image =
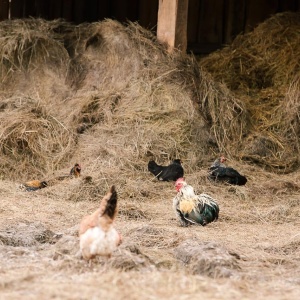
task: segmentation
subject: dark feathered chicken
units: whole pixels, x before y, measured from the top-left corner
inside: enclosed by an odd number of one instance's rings
[[[224,156],[221,156],[221,157],[214,161],[214,162],[209,169],[209,174],[208,176],[209,180],[220,182],[225,182],[229,184],[236,185],[245,185],[247,181],[247,178],[234,169],[230,167],[225,167],[227,166],[223,163],[227,160]]]
[[[219,207],[216,201],[212,197],[208,195],[203,193],[199,195],[196,195],[192,186],[187,184],[184,180],[184,178],[180,178],[176,181],[175,186],[178,193],[173,200],[173,207],[175,211],[176,215],[182,226],[187,226],[190,224],[199,224],[203,226],[218,219],[219,211]]]
[[[180,178],[184,176],[184,170],[181,164],[181,163],[180,159],[176,159],[168,166],[163,166],[159,165],[154,161],[153,160],[149,161],[148,165],[148,169],[158,180],[163,181],[175,181],[179,178]]]

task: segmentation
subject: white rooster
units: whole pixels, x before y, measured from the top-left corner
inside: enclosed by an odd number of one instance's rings
[[[109,192],[104,196],[102,200],[99,208],[92,214],[84,217],[81,221],[79,231],[80,243],[80,247],[81,253],[84,259],[89,260],[97,256],[105,256],[109,258],[114,250],[121,244],[122,240],[121,236],[114,227],[113,223],[116,216],[117,197],[117,193],[114,186],[112,186]]]
[[[187,184],[183,178],[179,178],[175,183],[175,187],[178,193],[173,200],[173,207],[180,222],[181,226],[187,226],[191,224],[199,224],[203,226],[218,219],[219,211],[219,207],[216,201],[212,197],[208,195],[203,193],[199,195],[196,195],[192,186]]]

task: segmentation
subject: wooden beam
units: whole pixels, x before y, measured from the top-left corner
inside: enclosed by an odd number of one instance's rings
[[[158,40],[168,45],[168,50],[171,51],[175,48],[185,52],[187,47],[187,28],[188,6],[188,0],[159,0],[158,18],[157,31],[157,36]]]

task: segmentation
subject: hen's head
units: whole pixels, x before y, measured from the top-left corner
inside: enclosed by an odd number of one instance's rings
[[[184,179],[185,178],[179,178],[175,183],[175,187],[177,192],[179,192],[184,185],[186,185],[186,183]]]
[[[79,177],[80,175],[81,170],[81,166],[77,163],[74,165],[74,169],[73,167],[75,177]]]
[[[76,170],[80,171],[81,169],[81,167],[77,162],[74,166]]]
[[[224,163],[226,160],[225,156],[222,155],[219,159],[221,163]]]
[[[175,159],[174,158],[173,163],[181,164],[181,160],[179,159]]]
[[[48,183],[46,181],[42,181],[40,185],[40,188],[44,188],[48,186]]]

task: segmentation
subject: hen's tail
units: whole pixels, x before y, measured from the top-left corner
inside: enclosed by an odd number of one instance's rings
[[[106,215],[113,220],[116,214],[117,200],[117,194],[114,184],[110,189],[110,190],[104,197],[101,202],[100,208],[101,206],[102,215]]]
[[[241,175],[240,174],[237,178],[237,185],[245,185],[247,182],[247,178],[245,176]]]

